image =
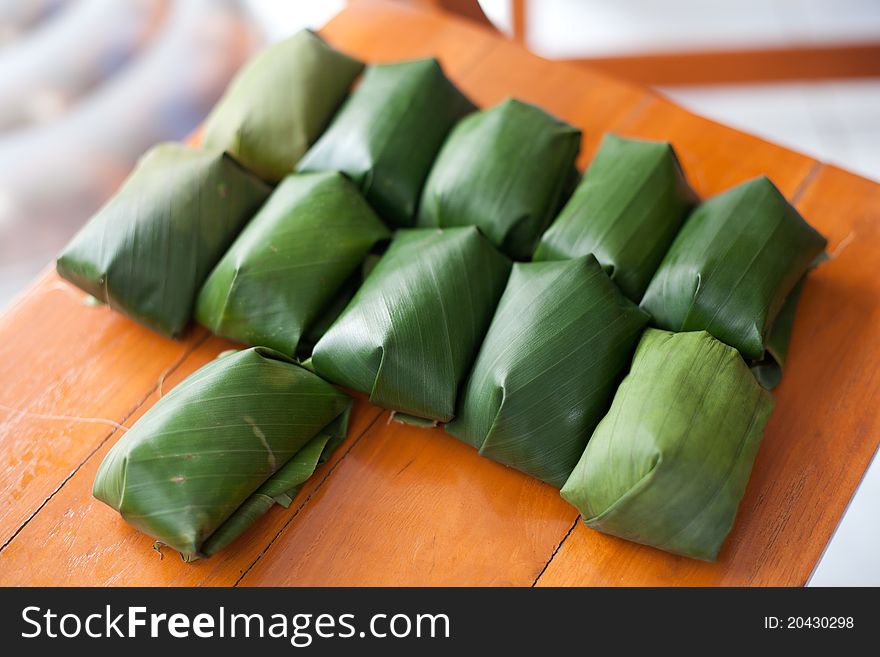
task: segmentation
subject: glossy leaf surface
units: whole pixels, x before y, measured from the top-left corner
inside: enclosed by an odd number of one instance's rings
[[[638,303],[689,211],[697,203],[697,197],[688,184],[670,144],[622,138],[608,133],[578,187],[560,214],[543,236],[533,260],[556,260],[593,254],[628,298]]]
[[[205,279],[242,228],[269,194],[269,187],[219,151],[167,143],[156,146],[147,153],[118,191],[78,233],[57,260],[58,273],[99,300],[163,334],[177,336],[182,333],[191,319],[196,298]]]
[[[152,407],[108,453],[97,473],[93,489],[94,496],[118,511],[128,523],[179,551],[186,560],[211,555],[235,538],[275,503],[289,504],[291,493],[309,477],[319,462],[344,438],[352,399],[279,353],[265,348],[252,348],[219,357],[188,377]]]
[[[196,309],[196,319],[218,335],[249,344],[267,346],[289,355],[295,354],[301,338],[330,306],[376,243],[391,234],[354,187],[341,173],[329,173],[297,174],[285,178],[217,265],[201,290]]]
[[[473,227],[450,229],[406,229],[398,231],[388,250],[377,264],[347,307],[314,348],[311,363],[316,372],[329,380],[369,395],[372,403],[410,415],[435,421],[448,421],[453,416],[457,391],[467,374],[490,322],[510,269],[510,261],[501,254]]]
[[[651,282],[640,305],[652,314],[656,327],[676,331],[706,330],[718,339],[738,349],[748,359],[758,360],[764,356],[767,337],[786,299],[826,246],[825,239],[806,222],[767,178],[759,177],[733,188],[706,201],[693,212],[678,235]]]
[[[477,448],[482,454],[560,488],[579,459],[597,423],[604,416],[649,316],[621,294],[592,255],[564,261],[514,264],[511,275],[460,401],[456,417],[445,430]]]
[[[579,147],[581,134],[578,129],[553,117],[538,107],[508,98],[495,107],[465,117],[455,127],[441,150],[426,183],[418,213],[418,225],[425,227],[477,225],[495,245],[512,258],[522,260],[530,259],[540,236],[559,208],[563,191],[570,181]]]
[[[299,163],[299,171],[339,170],[351,178],[383,219],[392,225],[405,227],[414,225],[417,203],[430,168],[447,134],[458,120],[475,109],[471,102],[450,82],[435,59],[422,59],[406,62],[374,65],[367,68],[362,80],[322,136]]]

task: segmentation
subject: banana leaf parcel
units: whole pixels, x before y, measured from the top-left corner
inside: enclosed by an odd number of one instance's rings
[[[592,255],[569,260],[514,264],[509,280],[458,405],[457,417],[445,427],[449,433],[476,447],[481,454],[561,488],[578,461],[593,430],[609,408],[615,390],[649,318],[614,285]]]
[[[756,382],[739,353],[703,331],[673,334],[649,328],[638,346],[631,370],[616,393],[609,413],[603,418],[560,494],[579,510],[588,526],[603,532],[693,558],[714,560],[734,521],[773,403],[773,397]]]
[[[510,262],[473,226],[451,229],[405,229],[398,231],[388,250],[375,266],[348,306],[315,346],[310,362],[317,373],[333,382],[369,395],[372,403],[424,420],[446,422],[453,416],[457,391],[469,370],[502,292],[510,269]]]
[[[436,59],[423,59],[407,62],[369,66],[360,84],[346,102],[326,131],[299,163],[298,171],[340,170],[351,178],[383,219],[396,226],[405,227],[414,225],[417,203],[430,168],[447,134],[459,119],[476,108],[448,79]]]
[[[288,507],[298,488],[345,437],[352,398],[276,351],[258,347],[221,356],[191,375],[153,406],[108,453],[96,474],[93,495],[120,513],[129,524],[180,552],[186,561],[209,556],[226,546],[276,503]]]
[[[418,225],[424,227],[477,225],[493,243],[510,257],[521,260],[529,260],[540,236],[558,210],[574,173],[581,134],[578,129],[553,117],[538,107],[508,98],[493,108],[464,117],[454,128],[440,152],[427,180],[418,212]]]
[[[796,303],[795,288],[824,251],[826,240],[806,222],[766,177],[760,177],[739,185],[706,201],[693,212],[676,238],[651,282],[641,302],[642,307],[652,314],[655,327],[676,331],[706,330],[718,339],[736,348],[751,362],[773,360],[772,354],[766,353],[767,341],[777,317],[789,297]],[[785,348],[777,343],[776,350],[784,353]]]
[[[363,68],[362,63],[336,50],[311,31],[302,30],[291,37],[263,50],[239,72],[206,120],[204,134],[205,144],[227,151],[246,167],[268,181],[275,182],[292,172],[296,164],[321,133],[345,98],[353,82]]]
[[[57,260],[57,270],[60,275],[109,306],[166,335],[179,336],[191,319],[196,298],[205,279],[242,228],[269,194],[269,187],[219,151],[167,143],[156,146],[145,155],[119,190],[78,233]]]
[[[686,181],[671,144],[622,138],[609,133],[605,138],[580,184],[556,220],[543,236],[533,260],[554,260],[576,257],[592,253],[628,298],[638,303],[688,213],[698,200]]]
[[[195,318],[216,334],[250,344],[266,346],[293,356],[301,339],[332,303],[376,243],[391,236],[389,231],[350,182],[339,172],[294,174],[285,178],[262,208],[246,227],[207,279],[197,301]]]

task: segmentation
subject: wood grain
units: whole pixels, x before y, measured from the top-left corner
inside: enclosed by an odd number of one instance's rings
[[[788,198],[794,197],[807,179],[819,165],[814,159],[743,133],[687,111],[662,98],[654,97],[635,111],[611,126],[611,130],[621,135],[655,140],[670,141],[674,147],[684,170],[695,190],[703,197],[716,194],[744,181],[759,175],[768,175]]]
[[[479,106],[486,107],[491,106],[510,96],[536,104],[551,113],[581,128],[583,135],[578,164],[582,169],[590,161],[604,132],[615,122],[628,116],[651,99],[648,92],[585,69],[561,63],[551,65],[545,60],[508,41],[496,39],[493,46],[485,51],[479,62],[469,68],[460,76],[455,78],[456,82]]]
[[[247,532],[219,554],[208,560],[186,564],[169,548],[165,557],[152,549],[152,539],[128,526],[115,511],[92,497],[91,490],[97,468],[109,449],[122,435],[118,430],[86,461],[23,529],[3,552],[0,585],[27,583],[31,585],[109,585],[132,586],[157,585],[232,585],[256,561],[282,528],[295,517],[299,509],[348,450],[382,412],[360,398],[354,409],[347,440],[302,488],[289,509],[276,506]],[[168,390],[187,376],[225,350],[239,346],[216,337],[203,342],[166,377],[164,391]],[[142,402],[124,424],[129,427],[160,398],[157,389]]]
[[[733,530],[715,565],[686,559],[596,533],[579,523],[537,584],[542,585],[801,585],[805,584],[877,447],[880,430],[880,334],[880,278],[876,275],[880,256],[880,186],[832,167],[824,167],[801,196],[798,206],[808,220],[828,237],[832,259],[813,272],[804,288],[782,385],[773,393],[777,401]]]
[[[114,430],[113,423],[123,421],[159,383],[166,372],[185,357],[206,334],[196,329],[185,341],[171,342],[104,307],[86,305],[86,295],[62,281],[53,273],[46,273],[0,319],[0,546],[4,545],[53,493]]]
[[[742,49],[711,51],[656,53],[588,58],[568,61],[639,84],[650,85],[709,85],[800,80],[820,80],[874,77],[880,76],[880,43],[875,42],[813,45],[809,44],[797,44],[782,48]]]
[[[548,63],[472,24],[394,2],[360,0],[344,11],[324,31],[332,43],[372,62],[438,54],[450,76],[481,104],[491,104],[510,94],[542,105],[585,130],[581,165],[587,164],[603,131],[672,141],[699,193],[707,195],[766,172],[829,239],[834,258],[818,270],[805,288],[786,376],[737,524],[716,565],[690,561],[588,531],[552,488],[477,456],[475,451],[441,432],[387,423],[388,415],[360,400],[348,440],[305,487],[290,510],[276,508],[226,550],[209,560],[187,566],[169,551],[164,559],[150,549],[151,540],[128,527],[113,511],[92,499],[90,492],[96,466],[118,437],[113,422],[129,425],[166,390],[230,344],[197,331],[181,343],[162,338],[107,310],[85,305],[81,293],[47,273],[0,320],[0,533],[0,584],[412,584],[653,584],[801,584],[807,579],[877,445],[880,335],[878,262],[880,258],[880,186],[693,115],[650,93],[574,66]]]
[[[241,582],[245,585],[527,585],[533,582],[576,517],[574,509],[565,503],[554,488],[477,455],[477,451],[440,431],[387,422],[387,414],[360,441],[270,550]]]

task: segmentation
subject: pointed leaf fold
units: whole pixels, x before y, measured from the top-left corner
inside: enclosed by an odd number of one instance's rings
[[[309,331],[340,292],[376,243],[391,234],[350,182],[339,172],[291,175],[284,179],[213,270],[202,288],[196,307],[196,319],[216,334],[249,344],[266,346],[290,355],[295,354],[301,337]]]
[[[316,345],[311,360],[311,366],[322,376],[340,385],[368,394],[375,404],[427,420],[448,421],[453,416],[457,390],[467,374],[488,326],[510,270],[510,261],[501,254],[473,227],[451,229],[406,229],[398,231],[390,246],[344,311]]]
[[[607,411],[615,390],[630,360],[640,335],[649,317],[616,288],[592,255],[569,260],[533,263],[515,263],[508,283],[459,402],[456,418],[446,426],[446,431],[478,448],[480,453],[560,488],[580,457],[596,425]]]
[[[252,348],[219,357],[190,376],[154,405],[110,450],[97,472],[93,490],[94,496],[118,511],[128,523],[180,552],[188,560],[211,555],[234,539],[275,503],[275,497],[284,499],[308,478],[320,462],[345,436],[352,399],[278,352],[264,348]]]
[[[182,333],[191,319],[197,294],[205,279],[244,225],[268,195],[269,187],[218,151],[167,143],[156,146],[147,153],[118,191],[78,233],[57,260],[58,273],[102,302],[163,334],[177,336]]]
[[[476,225],[503,252],[516,260],[530,259],[540,236],[563,202],[562,195],[570,182],[582,135],[578,129],[553,117],[538,107],[511,98],[494,107],[465,117],[454,128],[440,152],[427,180],[418,212],[418,225],[424,227],[441,227]]]
[[[367,68],[362,80],[324,133],[298,165],[298,171],[338,170],[346,174],[361,189],[367,200],[389,224],[404,227],[414,225],[417,203],[428,172],[448,132],[459,119],[476,108],[448,79],[436,59],[423,59],[398,63],[374,65]]]

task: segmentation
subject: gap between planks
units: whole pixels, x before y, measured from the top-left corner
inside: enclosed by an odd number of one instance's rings
[[[576,528],[581,519],[580,515],[579,513],[574,522],[558,544],[555,547],[550,557],[533,581],[530,587],[535,588],[557,554],[566,540]]]
[[[0,554],[6,549],[32,520],[62,489],[67,483],[101,448],[120,429],[116,427],[100,440],[86,455],[61,481],[58,485],[16,529],[0,547]],[[160,390],[165,378],[173,374],[188,357],[209,338],[211,334],[205,334],[191,345],[162,375],[155,385],[125,413],[119,422],[121,426],[135,413],[139,410],[156,391]],[[317,489],[322,485],[342,460],[355,446],[381,415],[375,417],[349,448],[327,473],[260,554],[248,567],[235,583],[235,587],[260,559],[309,500]],[[469,59],[469,66],[462,66],[462,71],[467,71],[498,47],[498,42],[490,41]],[[631,108],[626,108],[627,116],[635,110],[639,110],[652,99],[649,93]],[[25,297],[21,296],[12,303],[12,308]]]
[[[339,465],[360,442],[363,438],[386,412],[384,410],[375,416],[355,438],[352,443],[334,463],[312,489],[299,506],[292,512],[287,520],[278,530],[269,542],[260,552],[234,582],[233,587],[237,587],[253,568],[272,547],[315,494],[324,484]]]
[[[58,485],[21,524],[0,547],[0,554],[8,547],[30,522],[61,490],[67,483],[101,448],[120,429],[116,427],[97,443],[93,449],[70,471]],[[333,465],[317,485],[276,534],[271,541],[235,582],[234,586],[238,586],[241,581],[272,545],[340,463],[381,416],[380,412],[357,437],[351,446]],[[212,334],[206,333],[187,350],[165,371],[155,385],[125,413],[119,422],[120,427],[134,414],[138,411],[155,392],[160,391],[164,380],[175,372]],[[498,45],[493,42],[489,43],[476,54],[470,63],[475,64]],[[14,301],[12,307],[22,300],[24,296]]]
[[[826,166],[824,162],[816,160],[798,184],[790,199],[790,203],[794,205],[798,203]],[[581,516],[578,516],[574,523],[553,551],[549,559],[536,577],[531,586],[536,587],[544,574],[569,537],[576,528]],[[649,97],[637,103],[633,108],[621,121],[625,123],[633,118],[638,114],[637,110],[641,110],[652,98]],[[822,557],[820,557],[807,580],[808,582]],[[880,446],[876,452],[880,453]]]
[[[190,355],[210,337],[210,333],[206,333],[192,343],[168,369],[163,372],[155,384],[147,390],[143,397],[124,413],[114,429],[108,432],[62,480],[52,491],[20,525],[0,547],[1,554],[36,516],[62,489],[78,472],[101,448],[112,436],[119,432],[119,428],[125,428],[124,423],[138,411],[155,392],[160,391],[165,379],[176,371]]]

